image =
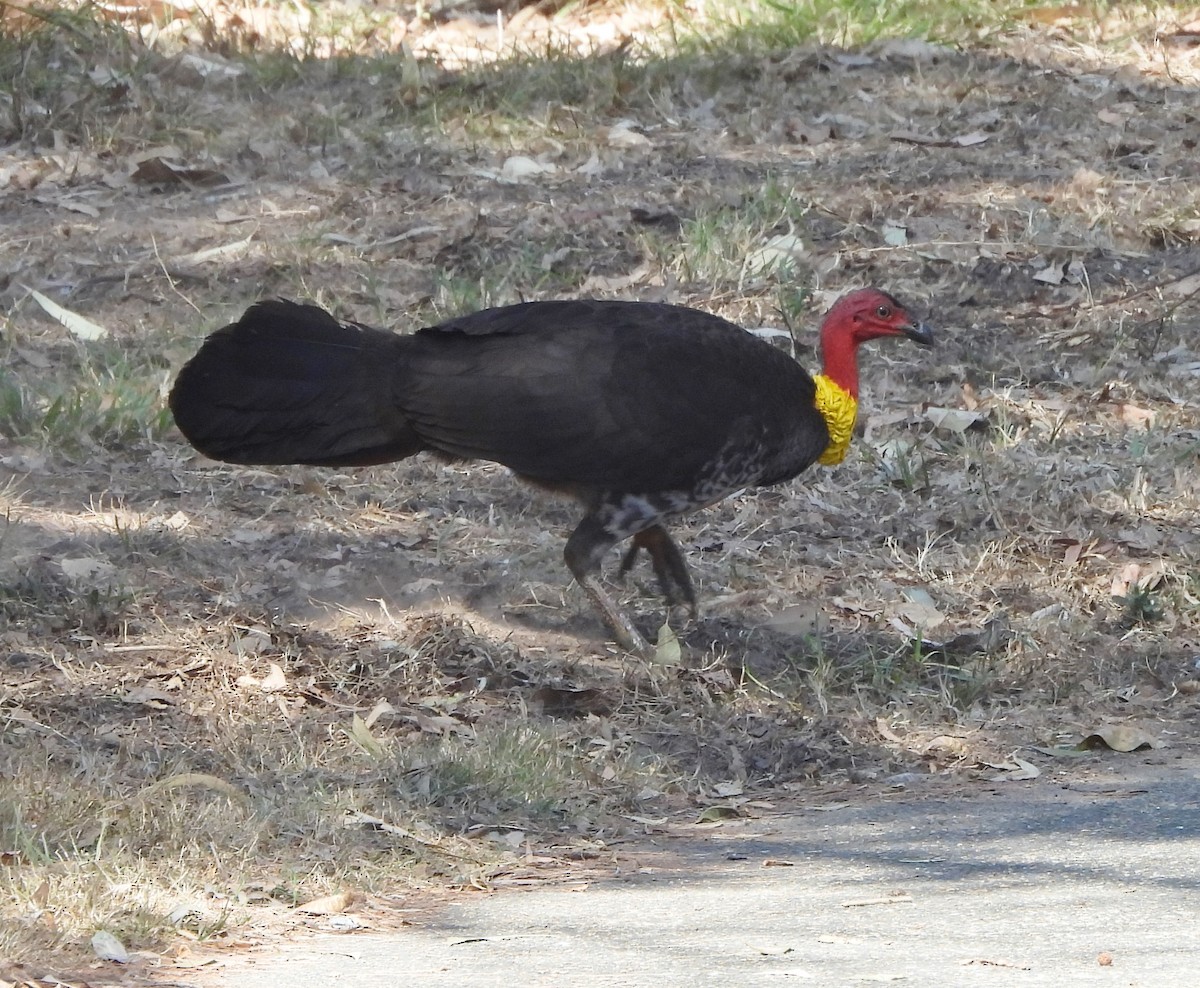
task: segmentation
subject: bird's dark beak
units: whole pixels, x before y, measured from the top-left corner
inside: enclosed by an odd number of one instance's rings
[[[913,323],[901,327],[901,331],[909,338],[920,345],[925,346],[930,346],[934,345],[934,337],[931,328],[922,322]]]

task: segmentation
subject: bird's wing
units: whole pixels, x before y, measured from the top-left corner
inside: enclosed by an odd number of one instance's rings
[[[722,473],[734,486],[792,475],[817,458],[829,442],[822,418],[813,409],[813,380],[785,354],[718,317],[682,307],[655,304],[585,301],[532,303],[477,314],[414,334],[395,382],[395,399],[414,429],[429,445],[451,454],[497,461],[528,478],[545,483],[632,492],[695,490],[698,482]]]

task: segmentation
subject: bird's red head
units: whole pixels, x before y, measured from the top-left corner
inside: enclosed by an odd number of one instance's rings
[[[906,311],[902,304],[889,294],[876,289],[860,289],[842,296],[830,309],[822,322],[820,338],[824,374],[857,399],[858,393],[857,346],[872,339],[890,336],[905,336],[922,345],[932,345],[933,337],[930,330]]]

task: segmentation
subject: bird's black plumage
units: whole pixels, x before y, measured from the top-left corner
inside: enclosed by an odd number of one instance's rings
[[[318,307],[278,300],[256,303],[235,323],[213,333],[178,375],[169,402],[180,430],[197,449],[213,458],[239,464],[367,465],[398,460],[422,451],[502,463],[524,479],[574,495],[588,511],[566,546],[566,563],[615,626],[623,644],[645,645],[597,584],[595,573],[606,550],[627,537],[649,552],[667,597],[694,609],[695,595],[681,554],[663,527],[663,522],[748,486],[780,482],[814,463],[830,443],[826,423],[814,404],[814,380],[786,354],[723,319],[697,310],[665,304],[589,300],[534,302],[486,310],[403,335],[338,321]]]
[[[317,307],[273,300],[252,306],[240,321],[213,334],[180,374],[170,400],[179,428],[198,450],[227,462],[359,465],[396,460],[423,449],[502,463],[523,477],[552,486],[638,493],[688,491],[720,465],[736,488],[759,482],[764,470],[775,479],[794,475],[820,455],[828,441],[823,420],[813,407],[813,380],[785,354],[716,316],[674,305],[591,301],[535,302],[482,311],[404,336],[337,321]],[[732,462],[745,453],[744,468]]]

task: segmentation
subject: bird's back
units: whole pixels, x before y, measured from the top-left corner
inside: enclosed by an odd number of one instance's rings
[[[787,355],[719,317],[677,305],[583,300],[529,303],[484,311],[420,331],[411,338],[394,380],[394,395],[415,431],[431,446],[451,454],[500,462],[527,478],[553,485],[635,493],[693,489],[715,484],[714,497],[737,487],[786,479],[816,460],[829,441],[824,421],[815,409],[813,379]]]

